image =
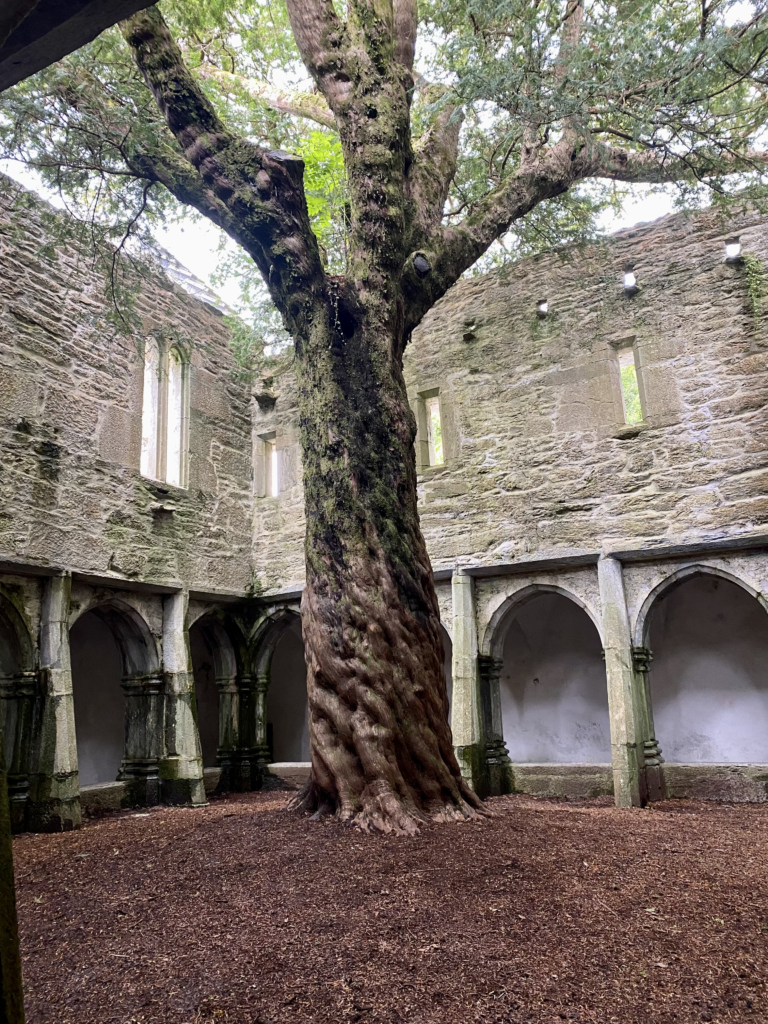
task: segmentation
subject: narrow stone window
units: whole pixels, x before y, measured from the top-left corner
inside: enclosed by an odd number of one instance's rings
[[[179,487],[187,486],[189,398],[188,373],[189,366],[178,349],[163,350],[152,338],[145,343],[142,409],[142,439],[140,469],[143,476]]]
[[[179,487],[186,487],[187,438],[188,426],[188,401],[187,372],[188,364],[184,362],[181,353],[176,349],[172,349],[168,358],[167,381],[166,448],[166,471],[165,478],[167,482]]]
[[[416,455],[417,470],[421,471],[429,467],[445,465],[445,439],[440,396],[438,387],[421,392],[417,393],[414,406],[417,422]]]
[[[429,458],[429,466],[444,465],[444,458],[442,425],[439,396],[437,394],[425,399]]]
[[[142,433],[140,467],[141,474],[146,477],[157,479],[158,473],[159,402],[160,385],[160,358],[158,346],[153,340],[147,340],[144,350],[143,400],[142,405]]]
[[[265,435],[261,435],[262,454],[261,459],[261,474],[262,484],[259,493],[268,497],[279,497],[280,489],[279,457],[275,433]]]
[[[629,425],[637,424],[643,422],[643,415],[638,376],[635,361],[634,346],[626,346],[618,350],[620,378],[624,418],[625,423]]]

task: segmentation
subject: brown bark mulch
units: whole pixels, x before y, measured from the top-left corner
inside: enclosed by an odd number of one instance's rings
[[[768,1021],[768,807],[672,802],[647,810],[618,810],[602,802],[560,803],[511,796],[490,801],[495,817],[470,823],[427,827],[416,839],[366,835],[332,821],[315,823],[285,809],[286,794],[272,792],[230,798],[197,810],[158,808],[143,816],[127,813],[97,821],[75,834],[18,837],[15,844],[28,1024],[341,1024],[517,1024],[561,1021],[636,1024]]]

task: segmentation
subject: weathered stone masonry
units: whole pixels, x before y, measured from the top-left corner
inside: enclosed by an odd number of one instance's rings
[[[752,310],[743,264],[724,262],[724,237],[739,234],[744,252],[768,259],[767,226],[754,216],[729,225],[703,214],[638,227],[585,250],[523,261],[504,273],[463,281],[427,316],[407,351],[406,378],[417,418],[422,522],[432,557],[450,661],[454,742],[466,775],[482,792],[517,790],[558,795],[610,792],[625,806],[677,794],[766,800],[768,776],[768,622],[763,595],[768,589],[766,513],[768,342],[764,319]],[[79,822],[81,789],[90,807],[102,803],[202,802],[206,785],[238,790],[258,786],[271,760],[304,760],[306,727],[297,613],[303,578],[303,512],[295,387],[289,372],[253,401],[234,364],[221,314],[156,273],[142,283],[140,338],[116,336],[107,323],[103,283],[74,247],[49,249],[43,205],[5,184],[0,195],[0,692],[15,827],[65,829]],[[181,353],[188,368],[188,487],[152,481],[140,474],[145,350],[148,339]],[[625,424],[618,353],[631,351],[637,371],[643,422]],[[444,463],[430,466],[425,409],[438,398]],[[271,493],[266,460],[274,447],[280,493]],[[640,289],[628,295],[621,276],[632,264]]]

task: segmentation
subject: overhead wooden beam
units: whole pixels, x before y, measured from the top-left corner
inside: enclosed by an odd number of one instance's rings
[[[0,92],[15,84],[91,41],[104,30],[134,13],[151,5],[147,0],[3,0],[0,12]]]

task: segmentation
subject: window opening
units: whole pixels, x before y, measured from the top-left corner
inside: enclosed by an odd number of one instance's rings
[[[739,237],[737,236],[726,239],[725,244],[725,256],[726,262],[738,262],[741,255],[741,245]]]
[[[427,424],[429,459],[429,466],[444,465],[444,458],[442,428],[439,397],[436,395],[425,399],[427,418]]]
[[[266,492],[268,496],[275,497],[279,496],[279,469],[278,452],[275,438],[268,438],[264,440],[265,450],[265,462]]]
[[[176,350],[172,350],[169,357],[167,389],[166,454],[166,481],[176,486],[182,486],[183,474],[184,431],[185,425],[183,365],[179,354]]]
[[[639,384],[635,362],[634,349],[630,346],[619,351],[619,363],[624,419],[626,424],[636,424],[642,422],[643,418],[639,388]]]
[[[159,380],[160,364],[158,346],[152,341],[147,341],[144,350],[144,365],[142,415],[142,432],[140,466],[140,471],[143,476],[151,478],[158,478],[158,452]]]
[[[188,434],[188,395],[186,363],[178,350],[163,350],[151,339],[145,345],[142,411],[142,436],[140,470],[143,476],[166,482],[178,487],[186,487],[187,442]]]

